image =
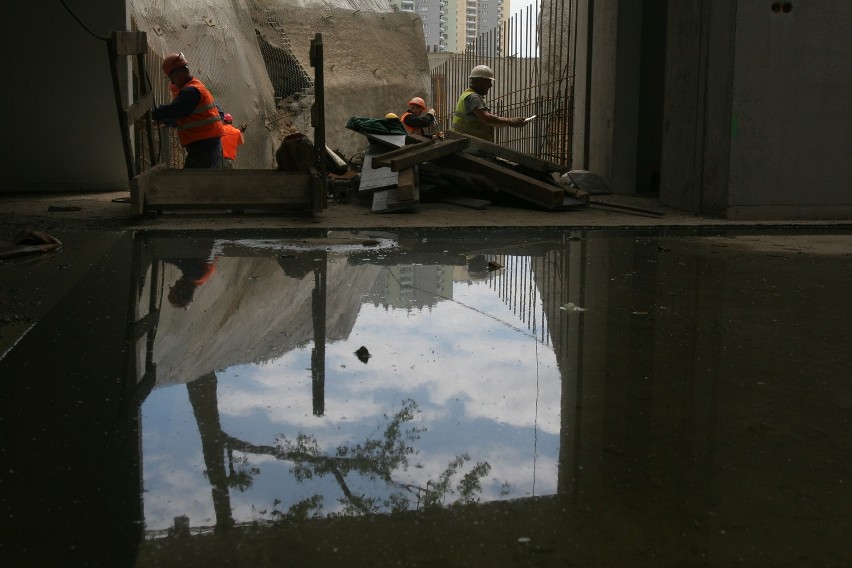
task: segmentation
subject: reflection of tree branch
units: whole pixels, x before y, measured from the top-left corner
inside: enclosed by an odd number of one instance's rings
[[[337,468],[333,468],[332,472],[345,496],[349,503],[358,509],[363,513],[369,513],[369,509],[363,505],[360,501],[355,498],[348,486],[343,475]]]
[[[353,506],[365,513],[369,512],[352,493],[347,484],[344,476],[341,472],[339,465],[345,462],[352,462],[357,458],[349,458],[315,455],[305,452],[283,451],[280,447],[265,445],[256,445],[225,434],[225,443],[229,450],[235,450],[245,453],[252,453],[258,455],[267,455],[283,461],[291,461],[299,463],[305,462],[321,466],[323,470],[330,471],[335,478],[346,498]],[[347,466],[345,469],[352,469]]]
[[[419,411],[415,402],[409,399],[403,402],[402,408],[394,415],[390,416],[381,437],[368,439],[362,443],[336,447],[334,455],[322,454],[315,437],[300,433],[294,440],[279,435],[276,445],[257,445],[222,433],[223,443],[228,452],[237,451],[245,454],[266,455],[281,461],[293,462],[291,472],[299,482],[316,477],[333,475],[343,494],[344,514],[366,514],[377,510],[382,503],[376,498],[354,494],[347,484],[346,475],[353,471],[373,481],[380,480],[399,489],[384,501],[384,506],[396,511],[407,510],[412,504],[403,492],[416,497],[416,507],[440,507],[447,495],[459,493],[459,503],[470,503],[478,501],[475,495],[481,491],[480,480],[488,475],[491,466],[486,462],[477,463],[453,488],[452,479],[471,458],[466,454],[456,456],[439,476],[438,480],[428,480],[424,486],[393,480],[393,472],[407,466],[409,456],[415,453],[411,443],[419,438],[422,428],[405,424],[414,419]],[[310,503],[312,507],[317,505],[315,500]]]

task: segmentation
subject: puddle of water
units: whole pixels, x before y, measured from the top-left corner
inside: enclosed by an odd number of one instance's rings
[[[842,565],[852,558],[849,543],[852,452],[849,309],[852,296],[852,254],[842,246],[828,255],[802,254],[778,235],[759,238],[782,246],[754,248],[755,236],[543,231],[433,231],[335,234],[278,238],[137,234],[124,237],[0,358],[2,417],[4,555],[21,561],[76,558],[92,565],[162,566],[254,560],[256,566],[288,556],[295,565],[320,566],[360,559],[369,564],[444,565],[475,557],[473,565],[580,564],[770,564],[796,558],[803,564]]]

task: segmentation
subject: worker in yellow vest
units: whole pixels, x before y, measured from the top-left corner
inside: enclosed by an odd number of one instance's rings
[[[485,97],[493,85],[494,77],[493,71],[487,65],[477,65],[472,70],[469,76],[469,86],[459,97],[452,119],[452,130],[458,132],[493,142],[494,138],[493,129],[503,127],[523,127],[527,122],[526,117],[503,117],[492,114],[485,101]]]
[[[232,169],[237,156],[238,145],[244,145],[244,138],[243,133],[248,126],[244,123],[239,129],[233,126],[233,118],[231,114],[225,113],[223,118],[224,124],[224,132],[222,140],[223,167],[226,169]]]
[[[171,103],[156,107],[152,112],[153,120],[176,126],[181,144],[186,151],[184,168],[217,168],[222,166],[222,149],[221,140],[223,129],[220,113],[212,95],[202,82],[190,74],[185,56],[181,52],[167,55],[162,64],[163,73],[169,78],[173,99]]]

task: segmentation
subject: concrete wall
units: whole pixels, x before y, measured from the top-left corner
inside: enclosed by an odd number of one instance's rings
[[[576,51],[574,135],[573,139],[572,168],[590,170],[603,178],[615,194],[632,194],[636,192],[637,164],[637,145],[639,137],[639,120],[642,25],[642,8],[640,3],[615,0],[578,0],[572,11],[576,18]]]
[[[0,104],[5,116],[6,135],[0,137],[0,165],[4,173],[0,193],[119,190],[127,188],[128,182],[105,41],[91,36],[58,1],[35,0],[15,4],[13,16],[3,18],[0,27],[0,76]],[[128,29],[125,2],[70,2],[65,2],[93,34],[106,38],[111,31]]]
[[[852,122],[852,74],[848,73],[852,52],[847,23],[852,20],[852,6],[846,2],[830,0],[817,4],[793,3],[791,13],[773,12],[770,5],[732,0],[669,3],[668,49],[661,203],[683,210],[738,219],[785,218],[849,218],[852,214],[852,168],[848,160],[852,147],[849,126]]]
[[[366,149],[366,137],[345,128],[347,120],[352,116],[383,117],[388,111],[400,114],[406,110],[408,101],[414,96],[431,98],[429,67],[421,21],[418,16],[408,13],[374,13],[343,11],[291,10],[284,7],[281,12],[294,54],[299,57],[305,69],[311,70],[308,60],[310,42],[318,31],[322,33],[325,65],[326,133],[328,146],[348,156]]]
[[[852,152],[852,104],[852,73],[848,73],[852,52],[847,23],[852,20],[852,4],[836,0],[814,3],[793,3],[791,12],[773,11],[771,2],[763,4],[733,0],[687,0],[682,2],[642,3],[613,0],[574,0],[571,13],[574,36],[575,108],[572,168],[591,170],[606,180],[617,195],[658,189],[661,204],[698,214],[732,218],[852,218],[852,166],[847,158]]]
[[[669,2],[663,128],[660,203],[679,209],[698,213],[723,216],[727,205],[727,175],[730,140],[730,87],[733,64],[733,0],[706,2],[698,0],[690,2]]]
[[[730,165],[728,218],[770,217],[777,218],[852,218],[852,38],[852,4],[842,0],[825,0],[821,2],[793,2],[791,13],[772,13],[769,3],[737,2],[735,49],[732,96],[731,161]]]

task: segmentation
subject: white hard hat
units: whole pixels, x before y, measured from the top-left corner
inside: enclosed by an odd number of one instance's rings
[[[477,65],[472,69],[469,77],[470,79],[479,78],[485,78],[494,81],[494,74],[491,68],[485,65]]]

